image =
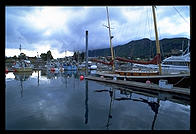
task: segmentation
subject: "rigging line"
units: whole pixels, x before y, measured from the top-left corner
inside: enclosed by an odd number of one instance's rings
[[[188,25],[189,23],[180,13],[175,7],[173,7],[177,12],[183,19],[183,20],[187,22]]]
[[[177,85],[178,84],[183,80],[185,79],[185,75],[184,77],[182,77],[179,81],[172,85]]]

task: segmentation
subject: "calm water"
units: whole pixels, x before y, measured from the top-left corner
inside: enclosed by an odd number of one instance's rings
[[[80,73],[76,72],[65,72],[60,74],[37,71],[29,74],[18,74],[10,73],[6,74],[6,117],[6,129],[9,130],[84,130],[149,130],[153,129],[158,130],[190,130],[190,105],[185,103],[179,103],[168,100],[162,100],[156,97],[144,95],[138,93],[121,90],[113,85],[106,85],[103,83],[93,81],[79,80]]]

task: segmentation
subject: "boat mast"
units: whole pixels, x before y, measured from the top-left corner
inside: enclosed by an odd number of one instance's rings
[[[108,25],[109,32],[110,42],[111,54],[113,63],[112,68],[113,73],[115,69],[114,64],[114,55],[113,50],[112,41],[111,30],[110,25],[109,16],[108,7],[106,6],[107,15]]]
[[[21,43],[19,48],[20,52],[21,54]]]
[[[158,36],[157,27],[156,19],[155,10],[155,6],[152,6],[153,15],[154,25],[155,30],[156,44],[156,52],[158,56],[159,54],[159,57],[160,58],[161,58],[160,47]],[[160,59],[159,60],[158,63],[159,69],[159,73],[162,74],[161,64]]]

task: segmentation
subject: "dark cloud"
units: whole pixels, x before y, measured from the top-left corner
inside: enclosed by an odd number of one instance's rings
[[[49,14],[54,13],[52,12],[43,14],[43,7],[11,6],[6,6],[6,48],[18,48],[20,43],[26,49],[34,49],[36,45],[44,45],[44,43],[48,43],[51,47],[59,50],[59,52],[70,51],[85,50],[85,31],[88,30],[89,32],[89,49],[105,48],[109,47],[109,40],[108,29],[102,25],[107,25],[106,7],[101,6],[89,7],[58,7],[58,13],[62,12],[64,20],[54,18],[50,18],[49,22],[46,21],[42,22],[43,28],[36,27],[35,21],[39,22],[44,20],[38,17],[43,17],[47,15],[50,17],[56,17]],[[142,9],[139,7],[135,7],[132,9],[127,6],[123,6],[119,7],[114,6],[109,8],[109,12],[111,23],[112,30],[112,34],[114,37],[113,41],[113,45],[120,45],[128,42],[133,39],[138,39],[142,37],[137,37],[138,30],[144,31],[144,26],[139,23],[136,24],[132,23],[130,25],[131,20],[135,21],[137,19],[132,16],[124,16],[122,10],[126,8],[127,12],[134,11],[138,11]],[[176,14],[173,7],[169,8],[164,8],[168,11],[164,11],[162,7],[158,7],[157,9],[161,9],[160,13],[161,13],[158,17],[162,19],[166,16],[167,17],[175,16]],[[180,15],[184,15],[185,17],[189,16],[188,12],[189,8],[182,6],[180,7],[174,7],[180,11],[184,12]],[[56,29],[50,21],[66,21],[61,23],[57,23]],[[171,35],[165,34],[162,30],[162,37],[167,35],[171,37]],[[144,32],[140,32],[143,37]],[[139,17],[144,20],[145,17]],[[182,32],[180,35],[185,36]],[[170,16],[167,16],[169,12]],[[176,37],[179,33],[175,35]],[[33,19],[30,17],[34,17]]]

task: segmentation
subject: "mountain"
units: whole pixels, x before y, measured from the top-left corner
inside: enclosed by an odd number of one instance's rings
[[[114,48],[114,52],[115,56],[128,58],[126,57],[128,57],[132,59],[140,58],[143,59],[148,59],[153,58],[156,54],[156,42],[146,38],[143,39],[131,41],[125,44],[116,46]],[[162,58],[165,57],[167,57],[173,55],[179,55],[183,53],[179,50],[182,50],[182,44],[184,41],[183,49],[184,47],[183,51],[187,48],[188,44],[188,39],[186,38],[165,38],[159,41],[160,45]],[[89,57],[105,56],[109,56],[111,55],[110,48],[107,48],[103,49],[89,50]],[[109,47],[109,44],[108,45]]]

